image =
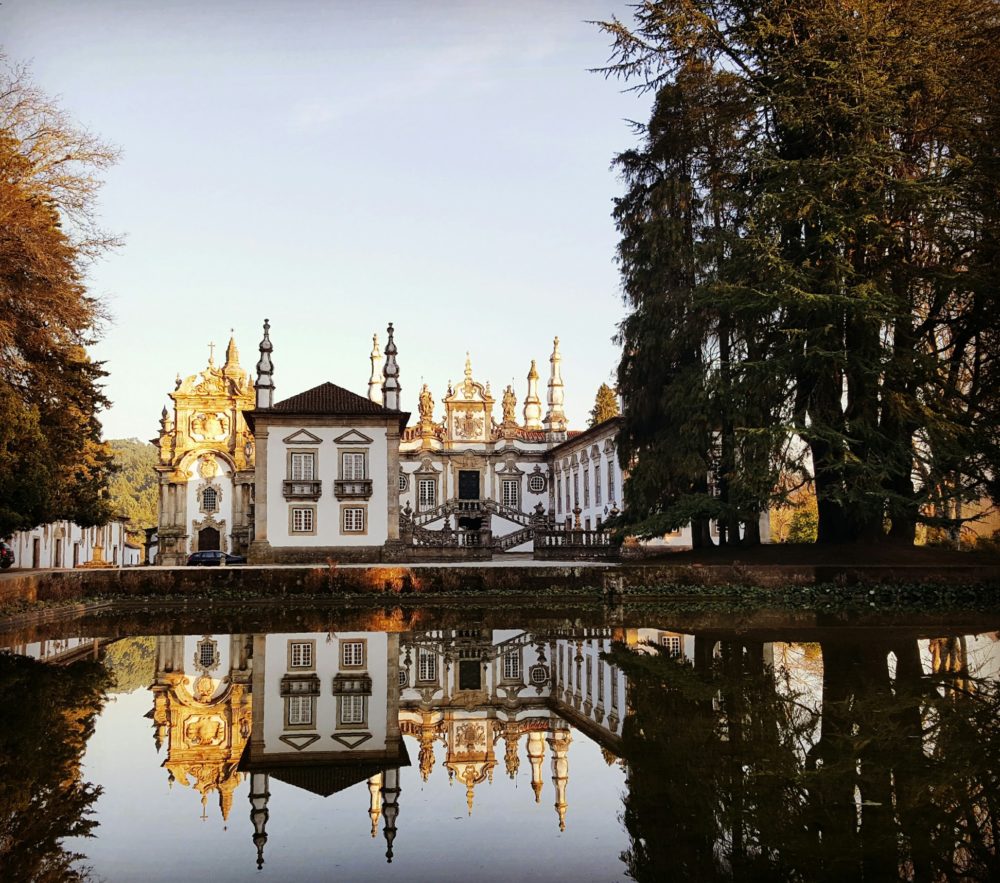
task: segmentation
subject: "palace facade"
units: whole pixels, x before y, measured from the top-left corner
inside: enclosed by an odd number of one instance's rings
[[[374,336],[367,397],[329,382],[276,402],[270,322],[266,321],[254,383],[240,366],[235,342],[231,340],[221,369],[210,358],[206,370],[176,382],[172,415],[165,407],[157,440],[161,489],[158,564],[181,564],[192,551],[215,548],[249,555],[251,563],[298,563],[340,561],[394,561],[423,557],[485,558],[508,551],[530,552],[542,531],[571,530],[581,542],[607,542],[599,532],[605,518],[619,507],[622,476],[616,453],[617,419],[583,432],[570,431],[566,418],[559,338],[553,341],[544,401],[536,361],[530,362],[522,407],[511,384],[495,398],[490,383],[476,378],[467,353],[461,383],[450,384],[438,404],[426,383],[418,393],[416,419],[402,409],[398,352],[391,324],[384,351]]]

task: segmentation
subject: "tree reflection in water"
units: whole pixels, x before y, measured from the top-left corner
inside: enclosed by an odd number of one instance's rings
[[[996,845],[1000,788],[1000,693],[995,682],[976,679],[932,642],[933,674],[924,674],[917,641],[822,641],[822,709],[788,687],[788,680],[763,663],[763,645],[698,639],[693,666],[647,647],[643,653],[618,644],[609,656],[629,676],[629,715],[623,729],[623,754],[627,758],[628,785],[622,818],[632,843],[622,857],[628,875],[637,881],[684,880],[1000,880]]]
[[[80,779],[80,761],[104,701],[110,680],[103,666],[95,662],[81,662],[65,667],[51,666],[28,658],[0,653],[0,802],[0,870],[5,881],[78,881],[90,879],[86,871],[71,866],[84,857],[62,848],[64,838],[90,835],[97,822],[89,818],[101,789]]]

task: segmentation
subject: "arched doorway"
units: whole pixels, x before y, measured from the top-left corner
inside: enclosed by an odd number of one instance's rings
[[[198,533],[198,551],[220,550],[220,535],[218,529],[211,527],[204,527]]]

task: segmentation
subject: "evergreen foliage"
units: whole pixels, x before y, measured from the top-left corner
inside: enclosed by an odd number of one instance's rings
[[[151,444],[133,438],[109,440],[108,444],[112,453],[114,472],[109,483],[110,505],[115,515],[124,514],[128,519],[130,540],[144,542],[144,528],[155,526],[158,522],[158,477],[154,468],[158,460],[156,448]]]
[[[112,163],[115,153],[88,133],[74,126],[62,111],[29,83],[24,70],[5,67],[0,55],[0,352],[0,536],[64,517],[85,526],[104,522],[108,518],[107,479],[111,464],[110,450],[102,442],[97,413],[108,404],[100,385],[107,372],[88,357],[85,347],[93,343],[103,317],[99,303],[86,292],[85,277],[86,263],[115,243],[96,228],[94,200],[100,183],[94,174]]]
[[[113,681],[112,693],[129,693],[139,689],[148,689],[153,682],[156,674],[156,638],[152,636],[122,638],[108,645],[104,653],[104,663]]]
[[[657,96],[649,123],[638,127],[640,145],[614,160],[627,189],[615,206],[624,297],[630,311],[619,330],[623,351],[617,382],[625,404],[619,456],[631,468],[624,493],[634,532],[649,535],[693,519],[695,545],[708,543],[707,518],[719,518],[721,542],[734,541],[740,527],[753,543],[758,514],[781,499],[777,478],[784,471],[807,475],[817,488],[819,542],[896,539],[912,543],[917,522],[947,523],[954,499],[998,498],[1000,387],[997,268],[1000,260],[1000,13],[994,0],[911,0],[890,4],[869,0],[724,1],[648,0],[637,5],[634,29],[615,19],[600,25],[614,39],[613,60],[605,71]]]
[[[616,392],[607,384],[603,382],[598,389],[595,399],[595,403],[591,411],[588,426],[592,427],[620,415]]]

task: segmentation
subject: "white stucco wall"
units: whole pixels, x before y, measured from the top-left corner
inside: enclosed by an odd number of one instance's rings
[[[77,547],[77,565],[92,561],[95,546],[100,545],[104,553],[104,560],[109,564],[129,566],[139,563],[136,554],[127,550],[121,522],[112,522],[102,527],[82,528],[68,520],[37,526],[31,530],[17,532],[6,541],[15,553],[14,568],[32,568],[34,564],[34,546],[37,539],[39,552],[38,568],[72,568],[74,564],[74,546]]]
[[[388,451],[386,425],[373,426],[359,423],[351,426],[308,426],[301,429],[318,438],[319,442],[286,443],[284,439],[294,436],[300,427],[289,425],[272,425],[268,428],[267,449],[267,538],[272,547],[344,546],[367,546],[384,544],[388,538],[387,465]],[[287,464],[289,451],[316,451],[316,477],[323,483],[319,500],[286,500],[283,493],[283,482],[290,477]],[[367,451],[368,477],[372,482],[372,496],[368,499],[338,499],[334,493],[334,481],[341,478],[340,449]],[[296,506],[316,506],[316,535],[290,533],[290,510]],[[366,507],[366,533],[345,533],[342,529],[341,510],[346,504]],[[369,443],[350,441],[341,443],[334,440],[353,431],[373,440]]]
[[[358,751],[385,750],[387,738],[387,686],[388,636],[382,632],[339,632],[335,633],[292,633],[267,635],[265,639],[263,754],[288,754],[292,749],[279,738],[283,735],[319,734],[321,738],[301,749],[300,754],[342,752],[348,756],[352,749],[333,739],[332,734],[348,731],[343,725],[338,727],[337,698],[332,692],[333,679],[337,674],[354,675],[365,673],[371,677],[372,689],[367,704],[367,726],[351,725],[350,730],[369,733],[373,737],[358,745]],[[281,680],[286,675],[314,674],[319,678],[320,694],[316,698],[313,727],[285,729],[285,703],[281,693]],[[315,641],[314,669],[288,668],[288,644],[293,641]],[[365,667],[341,669],[341,641],[366,640]]]

